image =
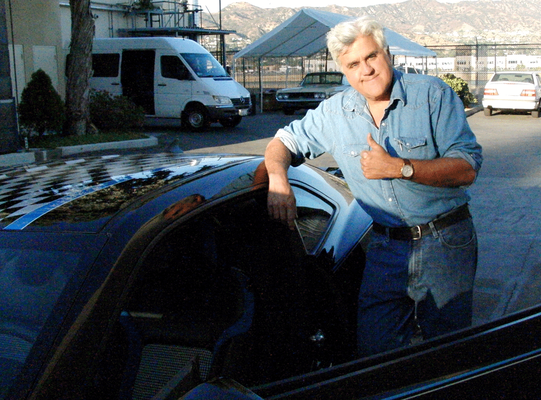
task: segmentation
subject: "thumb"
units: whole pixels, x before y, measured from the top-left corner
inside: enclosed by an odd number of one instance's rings
[[[370,132],[367,136],[367,140],[368,144],[372,149],[373,150],[380,148],[382,147],[372,138],[372,136]]]

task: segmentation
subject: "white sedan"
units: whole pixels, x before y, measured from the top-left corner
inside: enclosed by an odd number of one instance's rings
[[[485,87],[482,102],[485,116],[491,116],[493,110],[514,110],[531,111],[532,118],[539,118],[541,91],[541,78],[539,74],[535,72],[499,72],[494,74]]]

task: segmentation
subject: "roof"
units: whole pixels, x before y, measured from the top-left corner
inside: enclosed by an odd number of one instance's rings
[[[293,16],[259,39],[239,52],[235,54],[234,58],[249,57],[282,57],[297,56],[301,57],[310,56],[326,48],[326,33],[338,23],[354,18],[345,15],[310,9],[302,9]],[[435,57],[436,53],[412,41],[389,29],[385,28],[385,35],[392,55],[398,55]]]
[[[40,229],[97,232],[120,211],[135,201],[149,194],[180,183],[195,176],[248,160],[254,157],[245,156],[203,155],[160,154],[100,156],[56,161],[0,170],[0,231],[5,230],[10,231]]]

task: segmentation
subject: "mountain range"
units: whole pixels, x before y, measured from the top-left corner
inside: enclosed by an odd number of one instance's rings
[[[351,16],[370,15],[387,27],[420,44],[427,46],[458,44],[486,43],[513,44],[541,43],[541,0],[479,0],[461,1],[454,3],[442,3],[435,0],[408,0],[400,3],[375,5],[354,8],[335,5],[313,9]],[[223,8],[221,13],[222,29],[237,32],[227,37],[228,47],[232,49],[241,49],[276,27],[298,12],[302,8],[260,8],[246,2],[237,2]],[[208,28],[220,20],[219,14],[203,14],[203,24]]]

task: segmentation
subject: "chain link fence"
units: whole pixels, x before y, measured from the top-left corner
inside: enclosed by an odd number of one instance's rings
[[[437,57],[421,58],[394,56],[395,66],[413,67],[419,73],[440,76],[447,74],[452,74],[466,81],[470,90],[480,103],[482,98],[484,86],[494,72],[511,70],[524,71],[541,71],[541,44],[477,44],[470,44],[433,46],[425,46],[436,53]],[[298,85],[307,72],[332,71],[338,70],[333,62],[324,51],[309,58],[292,57],[282,58],[265,58],[261,59],[249,58],[233,59],[235,52],[228,52],[226,56],[227,64],[233,66],[232,71],[234,78],[251,92],[257,102],[264,101],[268,97],[268,103],[272,102],[273,93],[280,88],[292,87]],[[273,108],[270,104],[267,109]]]

